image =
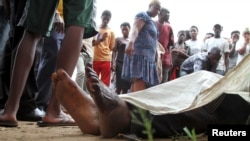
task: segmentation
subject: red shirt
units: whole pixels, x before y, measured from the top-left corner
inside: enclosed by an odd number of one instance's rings
[[[172,28],[170,24],[168,23],[160,24],[157,20],[156,22],[159,34],[159,39],[157,40],[161,43],[165,50],[165,55],[164,53],[161,57],[163,66],[164,65],[168,65],[167,66],[171,67],[171,59],[170,54],[169,47],[174,45],[174,37]]]

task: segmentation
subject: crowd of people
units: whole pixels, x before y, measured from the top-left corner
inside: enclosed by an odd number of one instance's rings
[[[56,0],[18,1],[0,0],[0,9],[4,15],[0,17],[0,80],[0,106],[1,110],[0,121],[0,126],[13,127],[18,126],[18,120],[39,121],[37,126],[67,126],[78,125],[83,132],[106,137],[110,137],[129,131],[131,119],[130,112],[135,106],[127,103],[119,98],[119,94],[125,94],[144,90],[202,70],[212,72],[223,76],[239,64],[250,51],[250,31],[247,27],[242,33],[238,30],[232,31],[230,40],[220,36],[224,28],[218,24],[213,25],[213,33],[207,33],[203,41],[198,39],[199,30],[197,26],[191,26],[189,30],[184,29],[177,32],[177,41],[169,20],[170,12],[167,8],[161,7],[160,1],[154,0],[149,4],[148,9],[135,15],[133,23],[122,21],[120,26],[122,37],[116,37],[114,31],[108,25],[112,17],[112,12],[106,9],[102,13],[98,29],[94,20],[96,9],[94,0],[70,1]],[[192,118],[192,113],[206,119],[203,125],[196,125],[197,130],[203,132],[205,124],[215,122],[213,118],[205,118],[208,112],[201,109],[183,115],[188,119],[182,123],[187,124],[198,122],[200,118]],[[159,136],[169,136],[174,132],[167,128],[163,131],[158,127]],[[176,122],[173,117],[163,115],[155,118],[157,122],[164,123],[164,118]],[[76,71],[76,78],[72,80],[73,71]],[[179,131],[180,127],[177,124],[175,129]],[[115,92],[109,89],[113,85]],[[114,117],[123,117],[122,121]],[[5,34],[11,35],[7,40]],[[155,21],[153,17],[159,17]]]

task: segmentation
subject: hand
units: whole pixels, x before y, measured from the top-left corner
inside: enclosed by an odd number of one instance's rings
[[[106,31],[102,36],[101,41],[105,41],[108,35]]]
[[[115,65],[112,65],[111,70],[112,71],[114,72],[115,70]]]
[[[57,14],[56,12],[55,16],[53,29],[57,32],[60,33],[64,33],[64,21],[58,12]]]
[[[125,53],[128,55],[133,55],[134,51],[134,47],[132,46],[135,45],[131,42],[129,42],[125,49]]]

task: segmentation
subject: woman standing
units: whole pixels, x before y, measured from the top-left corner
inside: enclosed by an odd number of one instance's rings
[[[142,12],[137,14],[135,18],[134,27],[133,26],[131,37],[125,51],[124,61],[122,75],[123,79],[127,79],[127,80],[131,81],[131,92],[142,90],[155,85],[159,84],[158,74],[157,70],[156,61],[157,56],[156,55],[156,51],[158,38],[158,34],[156,24],[151,18],[157,16],[161,8],[159,0],[153,0],[149,5],[147,12]]]

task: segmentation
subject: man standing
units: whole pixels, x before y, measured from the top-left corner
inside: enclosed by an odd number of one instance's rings
[[[238,53],[238,55],[236,65],[238,65],[244,57],[248,55],[250,52],[250,32],[249,28],[246,28],[243,32],[242,37],[243,35],[243,41],[242,39],[239,43],[238,41],[236,45],[236,50]]]
[[[96,36],[93,41],[94,50],[93,63],[93,68],[97,74],[99,76],[100,76],[102,81],[103,81],[108,87],[110,83],[111,71],[111,51],[113,50],[115,43],[115,36],[113,31],[108,26],[108,24],[111,18],[111,12],[108,10],[104,10],[101,17],[102,19],[102,23],[99,29],[99,33]]]
[[[164,47],[165,51],[165,53],[161,56],[162,66],[162,83],[167,82],[168,80],[168,76],[170,68],[172,67],[170,51],[171,50],[171,46],[175,45],[174,44],[174,37],[172,28],[169,22],[169,11],[165,8],[161,8],[161,9],[158,15],[158,21],[156,21],[156,22],[158,28],[159,36],[159,40],[158,40],[163,47]]]
[[[230,50],[229,48],[229,44],[227,40],[221,37],[221,33],[223,29],[221,25],[217,24],[215,24],[213,28],[214,33],[214,37],[207,39],[205,43],[205,51],[211,51],[209,50],[213,47],[218,47],[220,48],[222,52],[222,56],[217,67],[216,72],[217,73],[223,75],[225,75],[228,70],[229,66],[229,54]]]

